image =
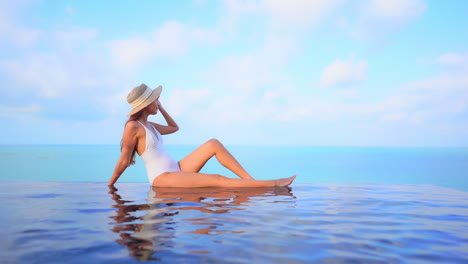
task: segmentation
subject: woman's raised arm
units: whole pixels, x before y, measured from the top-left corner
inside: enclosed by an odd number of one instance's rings
[[[164,135],[174,133],[179,130],[179,128],[177,124],[164,108],[162,106],[159,102],[159,110],[160,112],[163,116],[167,123],[167,126],[158,124],[152,122],[152,123],[161,134]]]
[[[138,124],[134,121],[129,121],[126,125],[123,136],[122,143],[121,155],[115,167],[114,171],[108,184],[110,186],[114,185],[114,184],[125,170],[129,166],[131,162],[133,152],[136,147],[138,140]]]

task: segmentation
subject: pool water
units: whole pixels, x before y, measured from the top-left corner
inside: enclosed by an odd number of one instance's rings
[[[290,187],[276,188],[185,188],[150,188],[147,183],[119,183],[112,189],[102,182],[2,181],[0,187],[2,210],[0,218],[0,259],[5,263],[133,263],[144,261],[170,263],[456,263],[468,263],[468,193],[454,189],[422,184],[294,184]]]

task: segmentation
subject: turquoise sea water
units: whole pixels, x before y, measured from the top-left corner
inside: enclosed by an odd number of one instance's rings
[[[280,188],[151,188],[147,182],[146,173],[141,160],[127,170],[113,189],[106,186],[119,155],[119,147],[107,145],[56,145],[36,146],[0,146],[0,197],[2,212],[0,216],[0,263],[135,263],[143,261],[169,263],[468,263],[468,148],[462,148],[255,147],[229,147],[231,151],[255,178],[266,179],[298,175],[292,186]],[[193,150],[194,146],[168,146],[168,151],[178,160]],[[212,159],[203,171],[235,177]]]
[[[296,183],[371,183],[394,184],[428,184],[468,191],[468,148],[390,148],[368,147],[262,147],[239,146],[228,147],[254,178],[261,179],[282,178],[297,174]],[[115,145],[35,145],[31,146],[0,146],[0,180],[69,181],[108,181],[120,153],[119,146]],[[118,182],[147,182],[145,167],[138,156],[137,164],[128,168]],[[178,160],[194,150],[196,146],[181,146],[173,145],[166,148]],[[212,159],[202,171],[208,173],[218,173],[231,177],[235,176]]]

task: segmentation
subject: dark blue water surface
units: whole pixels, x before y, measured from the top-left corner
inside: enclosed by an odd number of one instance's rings
[[[0,198],[2,203],[0,219],[0,258],[2,263],[134,263],[143,261],[173,263],[468,263],[468,192],[430,185],[400,184],[294,184],[290,187],[276,188],[199,188],[193,189],[171,188],[151,188],[145,183],[118,183],[114,189],[101,182],[0,181]]]

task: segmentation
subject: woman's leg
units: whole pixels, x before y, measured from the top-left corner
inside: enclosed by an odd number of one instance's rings
[[[225,167],[230,170],[238,176],[243,179],[253,179],[239,163],[225,147],[219,141],[215,139],[211,139],[202,145],[179,162],[181,171],[186,172],[196,172],[198,173],[201,169],[211,157],[216,156],[217,160]]]
[[[283,186],[287,186],[291,184],[295,177],[295,176],[288,178],[272,180],[235,179],[229,178],[215,174],[208,174],[188,172],[171,172],[169,173],[164,173],[158,176],[154,181],[152,185],[158,187],[264,187]]]

